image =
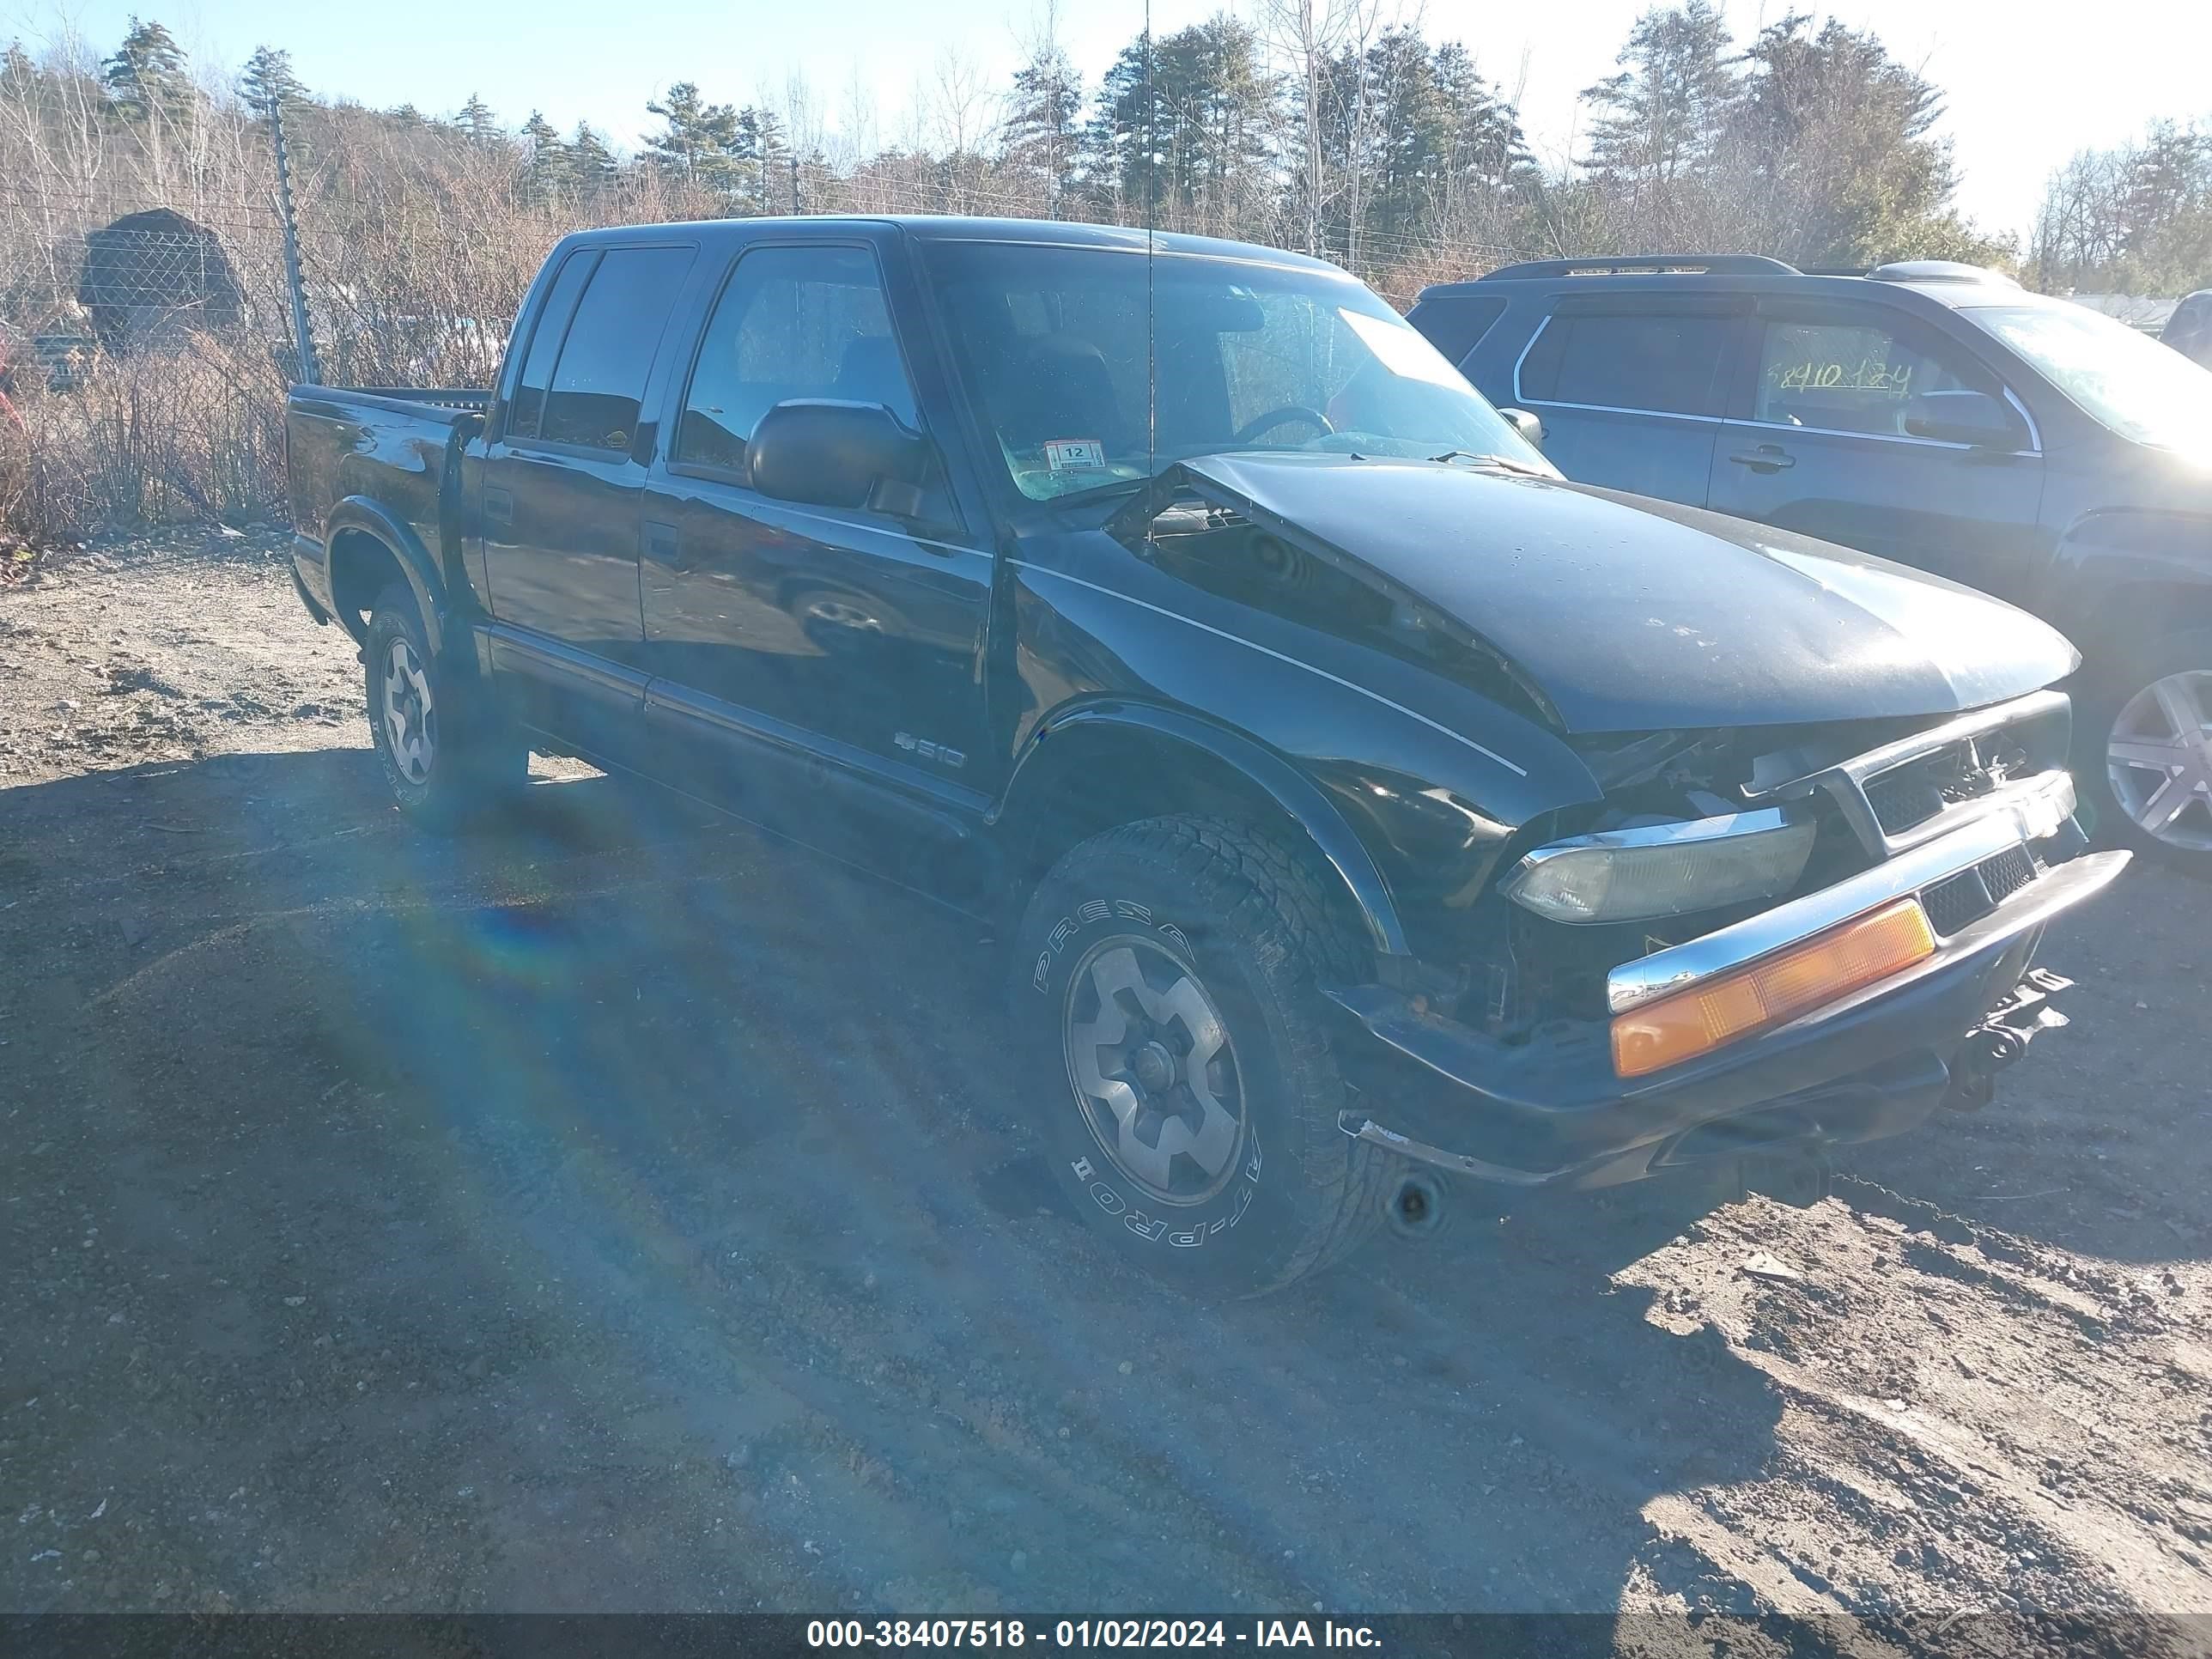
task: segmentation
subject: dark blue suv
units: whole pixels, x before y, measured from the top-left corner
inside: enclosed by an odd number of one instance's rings
[[[2055,623],[2079,646],[2076,769],[2087,798],[2118,838],[2212,878],[2212,373],[2113,320],[1977,267],[1918,261],[1857,273],[1808,272],[1756,255],[1535,261],[1424,291],[1409,319],[1495,404],[1533,414],[1547,454],[1570,478],[1784,526],[1918,567],[2004,598]]]

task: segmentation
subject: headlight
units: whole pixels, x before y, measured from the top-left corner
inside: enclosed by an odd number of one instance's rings
[[[1566,922],[1616,922],[1662,918],[1780,895],[1797,883],[1817,835],[1814,823],[1781,808],[1611,831],[1555,842],[1526,855],[1503,886],[1507,896],[1547,918]]]

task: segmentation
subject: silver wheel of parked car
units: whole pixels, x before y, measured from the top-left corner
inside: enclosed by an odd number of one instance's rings
[[[2190,669],[2166,675],[2136,693],[2122,708],[2111,727],[2106,744],[2106,775],[2116,803],[2142,832],[2169,847],[2190,853],[2212,853],[2212,669]]]
[[[1093,944],[1069,977],[1063,1022],[1063,1043],[1076,1106],[1098,1148],[1120,1172],[1156,1201],[1178,1206],[1202,1204],[1219,1193],[1235,1174],[1245,1137],[1241,1081],[1226,1024],[1194,974],[1151,939],[1123,933]]]
[[[436,758],[436,707],[428,676],[404,636],[392,639],[386,654],[380,710],[392,762],[410,784],[426,782]]]

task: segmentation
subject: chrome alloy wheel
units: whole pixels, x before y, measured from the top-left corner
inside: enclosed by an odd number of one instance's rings
[[[381,716],[387,745],[393,764],[410,784],[420,785],[428,779],[435,760],[437,737],[436,716],[430,684],[425,670],[404,637],[394,637],[388,645],[381,687]]]
[[[2164,677],[2136,694],[2118,714],[2107,740],[2107,775],[2112,794],[2121,807],[2144,832],[2172,847],[2191,852],[2212,852],[2212,670],[2187,670]]]
[[[1105,938],[1091,947],[1071,975],[1063,1018],[1063,1043],[1076,1106],[1102,1152],[1121,1174],[1163,1204],[1200,1205],[1220,1193],[1236,1172],[1247,1131],[1240,1076],[1232,1042],[1216,1005],[1190,969],[1158,945],[1139,936]]]

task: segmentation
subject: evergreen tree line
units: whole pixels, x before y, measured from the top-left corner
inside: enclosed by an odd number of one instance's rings
[[[2049,180],[2029,244],[2028,275],[2047,289],[2173,296],[2212,285],[2212,117],[2194,124],[2155,121],[2142,139],[2108,149],[2080,151]]]

